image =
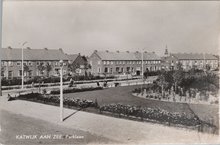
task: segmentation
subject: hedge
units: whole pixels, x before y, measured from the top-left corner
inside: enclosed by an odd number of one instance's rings
[[[53,95],[55,96],[48,95],[44,95],[37,93],[31,93],[29,94],[24,95],[20,95],[15,99],[22,100],[26,100],[31,101],[38,102],[42,103],[47,104],[59,105],[60,101],[60,100],[59,96]],[[64,98],[63,103],[66,107],[70,108],[75,107],[83,108],[92,107],[97,107],[98,105],[97,101],[88,100],[82,99],[84,100],[79,99],[69,98]]]
[[[81,92],[88,91],[101,90],[104,88],[100,87],[88,87],[86,88],[71,88],[65,89],[64,88],[63,93],[72,93]],[[53,90],[49,93],[52,94],[60,94],[60,90]]]

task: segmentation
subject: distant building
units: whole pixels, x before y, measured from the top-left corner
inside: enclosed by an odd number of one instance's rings
[[[65,75],[67,72],[67,67],[68,59],[61,49],[46,49],[48,48],[40,49],[32,49],[28,47],[29,48],[24,48],[24,76],[31,78],[31,77],[38,76],[50,76],[54,75],[55,76],[59,75],[60,65],[59,61],[63,59],[63,71]],[[22,76],[22,49],[20,48],[13,48],[9,47],[7,48],[2,48],[1,50],[2,70],[2,76],[7,78],[20,77]]]
[[[179,63],[181,63],[182,67],[184,70],[188,70],[194,68],[199,69],[203,69],[209,66],[211,70],[218,68],[218,58],[211,54],[205,54],[199,53],[201,54],[195,53],[172,53],[167,57],[163,58],[163,67],[166,69],[173,70],[177,69],[178,62]]]
[[[85,70],[86,72],[88,68],[87,67],[88,61],[87,63],[87,58],[85,56],[81,56],[80,53],[78,54],[67,54],[68,60],[70,67],[69,65],[70,70],[69,68],[69,73],[72,75],[76,74],[79,75],[85,75]]]
[[[89,62],[92,68],[91,73],[95,75],[107,74],[108,75],[125,74],[140,75],[142,71],[142,53],[137,51],[138,52],[128,52],[130,51],[125,52],[121,52],[117,51],[118,52],[103,51],[99,51],[95,50],[92,54],[89,59]],[[143,54],[144,66],[143,70],[155,71],[160,70],[161,66],[161,58],[153,52],[144,52]]]

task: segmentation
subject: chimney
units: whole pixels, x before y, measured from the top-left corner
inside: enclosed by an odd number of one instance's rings
[[[118,53],[119,53],[119,51],[115,51]]]
[[[29,50],[32,48],[28,47],[26,48]]]
[[[82,54],[78,53],[79,56]]]
[[[47,50],[49,49],[45,47],[44,49]]]
[[[128,53],[129,53],[129,51],[125,51]]]
[[[96,49],[94,52],[98,52]]]
[[[12,47],[10,46],[8,46],[8,49],[12,49]]]
[[[110,51],[106,50],[107,53]]]
[[[60,51],[63,52],[62,48],[59,48]]]

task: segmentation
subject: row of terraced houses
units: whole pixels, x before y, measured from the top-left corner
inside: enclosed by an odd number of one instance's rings
[[[162,68],[168,70],[177,69],[178,63],[181,63],[184,70],[188,70],[194,67],[198,69],[204,69],[208,65],[213,70],[219,68],[219,62],[218,57],[211,54],[207,54],[177,53],[170,53],[172,54],[165,53],[165,56],[161,57],[154,52],[137,52],[139,51],[131,52],[127,51],[125,52],[115,51],[117,52],[105,51],[99,51],[95,50],[90,57],[83,57],[79,54],[71,54],[71,55],[64,53],[62,49],[32,49],[28,47],[24,49],[24,66],[28,67],[28,71],[25,72],[25,76],[31,77],[36,76],[58,76],[60,68],[60,60],[63,60],[63,66],[64,74],[79,75],[84,75],[85,73],[85,65],[90,64],[89,72],[94,75],[113,75],[122,74],[141,75],[142,71],[153,71],[161,70]],[[2,68],[1,72],[2,76],[8,78],[17,77],[21,77],[22,73],[21,63],[22,55],[22,49],[9,47],[7,48],[2,48],[1,52]],[[74,65],[75,70],[70,70],[68,69],[70,65]],[[40,69],[43,65],[45,69],[43,71]],[[47,71],[48,64],[50,67],[49,71]],[[143,60],[143,70],[142,69],[142,58]]]

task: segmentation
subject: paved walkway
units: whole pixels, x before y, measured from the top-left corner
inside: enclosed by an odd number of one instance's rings
[[[68,109],[64,109],[65,117],[71,116],[61,123],[59,120],[59,107],[47,105],[25,101],[17,100],[8,102],[6,97],[0,97],[0,108],[17,114],[22,114],[22,115],[39,119],[53,123],[58,125],[80,130],[85,131],[114,140],[126,143],[135,144],[161,143],[220,143],[219,137],[216,135],[204,134],[189,130],[165,126],[156,124],[140,122],[122,119],[105,116],[102,115],[85,112]]]

